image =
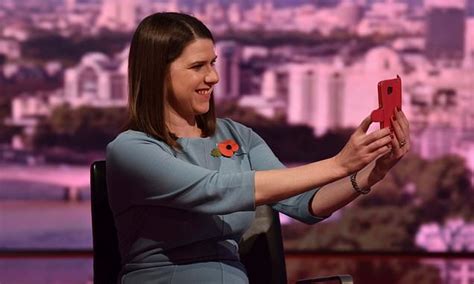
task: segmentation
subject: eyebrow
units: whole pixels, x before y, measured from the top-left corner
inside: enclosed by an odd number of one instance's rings
[[[190,64],[190,65],[203,64],[207,63],[209,61],[203,60],[199,60],[201,61],[195,61]],[[216,60],[217,58],[217,54],[211,61],[211,62]]]

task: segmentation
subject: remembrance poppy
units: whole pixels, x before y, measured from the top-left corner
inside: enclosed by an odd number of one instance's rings
[[[211,153],[212,156],[217,157],[222,155],[222,156],[230,158],[239,149],[239,145],[232,139],[228,139],[222,141],[218,143],[217,148],[213,149]]]

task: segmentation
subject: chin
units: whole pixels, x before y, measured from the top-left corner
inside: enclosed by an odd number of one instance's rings
[[[204,114],[208,112],[210,108],[209,103],[205,105],[201,105],[195,108],[195,113],[198,115]]]

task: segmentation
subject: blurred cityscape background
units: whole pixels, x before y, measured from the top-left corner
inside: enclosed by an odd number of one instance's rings
[[[1,0],[0,5],[0,253],[0,283],[89,283],[92,278],[91,255],[80,257],[11,257],[16,252],[35,251],[50,252],[52,256],[59,251],[90,251],[92,246],[90,220],[89,166],[92,161],[104,158],[104,148],[120,131],[126,117],[128,46],[134,29],[143,17],[156,11],[179,11],[193,14],[209,26],[216,38],[217,67],[221,80],[214,93],[219,116],[230,117],[251,127],[264,138],[281,160],[289,166],[315,161],[336,154],[356,126],[377,107],[377,82],[400,75],[403,87],[403,109],[411,122],[412,151],[373,191],[318,225],[307,226],[282,217],[286,251],[307,251],[316,257],[319,252],[391,252],[395,254],[412,253],[446,253],[450,257],[402,259],[317,259],[292,257],[287,260],[290,279],[302,278],[317,274],[348,273],[355,275],[356,283],[474,283],[474,261],[468,259],[474,252],[474,0],[241,0]]]

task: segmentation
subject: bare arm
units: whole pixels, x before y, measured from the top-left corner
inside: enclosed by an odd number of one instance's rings
[[[290,197],[334,181],[341,178],[346,174],[343,169],[337,167],[334,158],[324,160],[297,167],[262,171],[255,172],[255,191],[256,205],[271,203]]]
[[[313,215],[318,216],[329,216],[334,212],[348,204],[361,194],[355,191],[350,180],[350,177],[347,176],[324,186],[318,191],[317,198],[313,198],[310,208]],[[360,188],[366,188],[372,186],[383,178],[385,175],[374,170],[375,162],[373,162],[357,173],[356,180]]]
[[[391,142],[389,129],[378,130],[366,135],[366,132],[371,122],[368,116],[356,130],[340,153],[329,159],[324,160],[293,168],[262,171],[257,171],[255,175],[255,200],[257,205],[272,203],[304,192],[314,188],[323,186],[336,181],[353,173],[362,169],[379,156],[391,151],[387,145]],[[351,196],[346,196],[346,194],[335,194],[331,192],[322,195],[330,194],[323,198],[329,207],[333,207],[351,200]],[[318,193],[318,200],[320,197],[320,193]]]
[[[408,121],[402,111],[397,111],[395,115],[396,120],[393,120],[394,130],[394,134],[391,141],[391,151],[372,162],[359,172],[357,175],[356,181],[360,188],[365,188],[370,187],[382,180],[387,173],[409,150],[410,137]],[[343,207],[360,195],[354,189],[349,177],[345,177],[321,188],[317,194],[317,198],[313,198],[310,208],[313,215],[320,216],[327,216],[331,214],[335,211]],[[400,141],[406,141],[401,144]]]

